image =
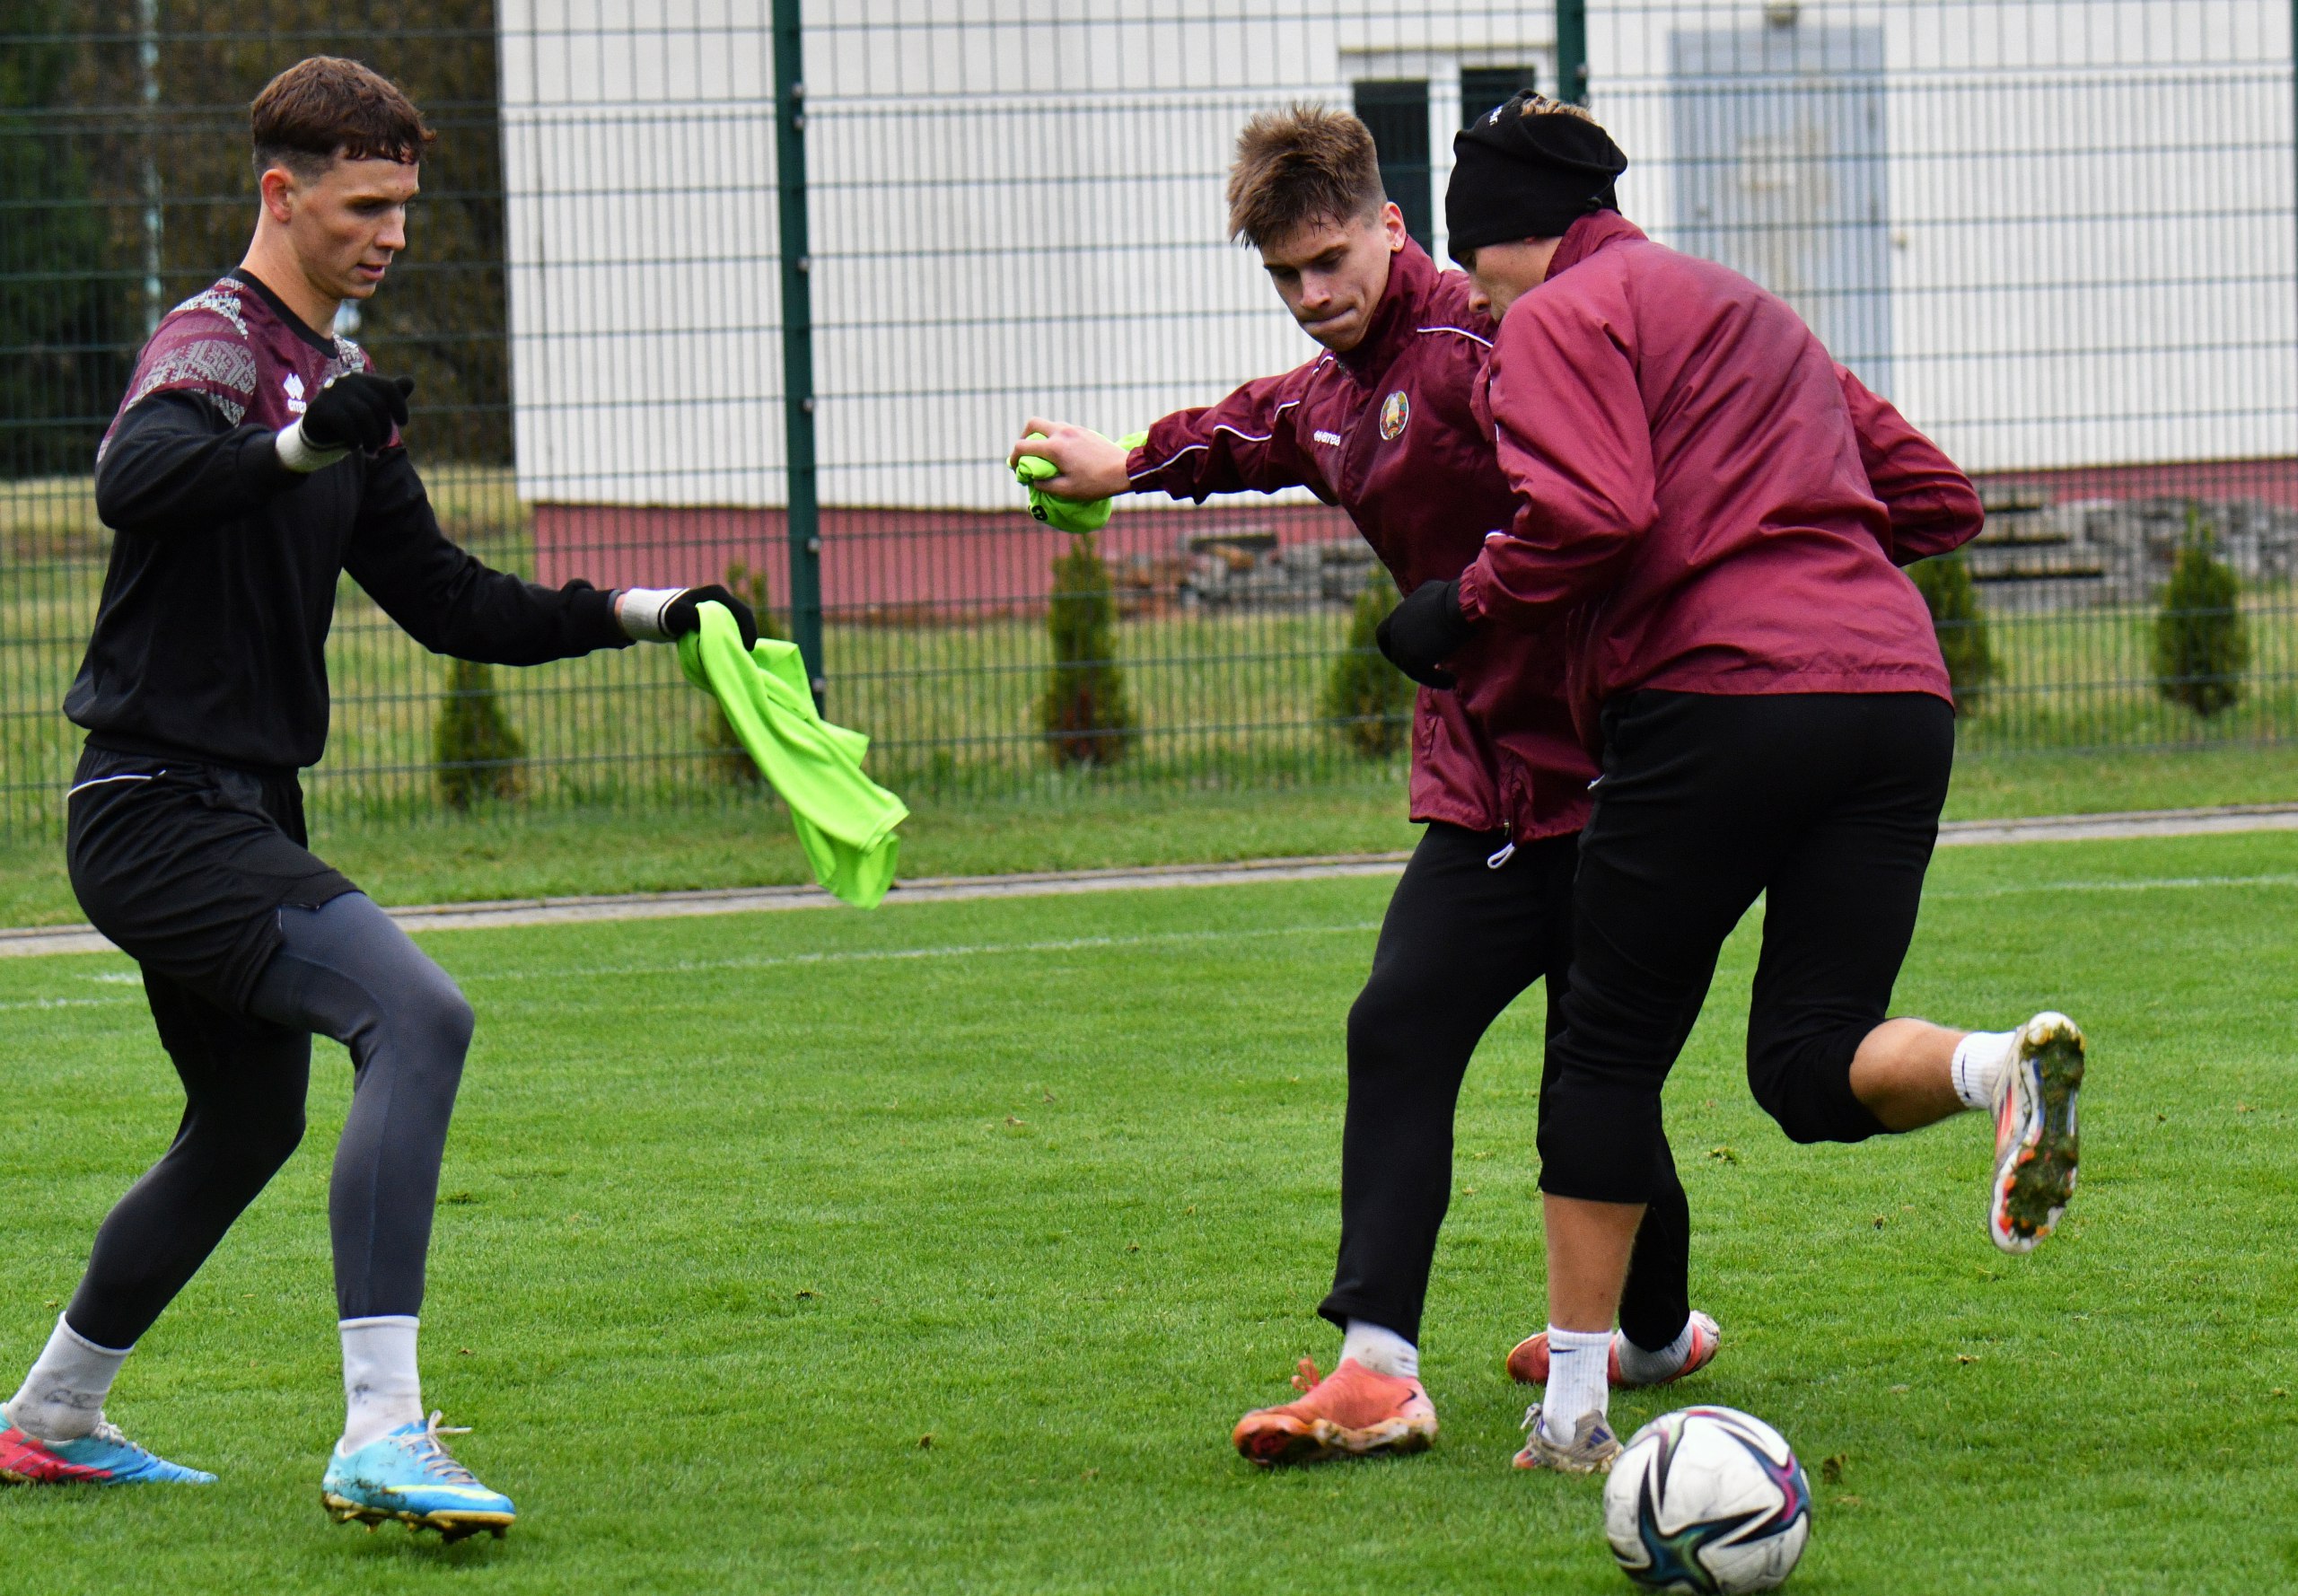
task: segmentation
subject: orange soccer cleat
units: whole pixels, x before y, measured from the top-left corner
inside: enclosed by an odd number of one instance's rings
[[[1417,1379],[1375,1373],[1352,1358],[1343,1360],[1328,1378],[1320,1378],[1313,1360],[1302,1357],[1292,1382],[1303,1395],[1291,1403],[1249,1412],[1236,1425],[1232,1440],[1241,1456],[1263,1467],[1383,1452],[1408,1453],[1426,1450],[1439,1428],[1433,1405]]]

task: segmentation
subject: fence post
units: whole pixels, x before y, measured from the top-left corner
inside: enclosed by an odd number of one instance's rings
[[[138,22],[140,83],[143,117],[139,126],[144,210],[143,214],[145,337],[153,334],[164,310],[162,269],[164,213],[162,207],[162,189],[156,160],[160,90],[159,0],[139,0]]]
[[[1589,72],[1586,51],[1586,0],[1556,0],[1556,28],[1558,91],[1560,97],[1574,104],[1587,104]]]
[[[776,142],[789,579],[788,602],[791,624],[818,707],[824,702],[827,683],[822,645],[820,520],[816,461],[804,105],[802,0],[772,0],[776,81]]]

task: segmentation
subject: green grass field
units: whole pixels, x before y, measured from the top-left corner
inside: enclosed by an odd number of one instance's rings
[[[811,879],[783,811],[753,794],[715,803],[576,807],[502,805],[469,813],[382,819],[320,813],[313,845],[385,904],[776,884]],[[1418,832],[1408,820],[1400,772],[1328,780],[1107,787],[1086,780],[1053,778],[1005,798],[912,795],[914,816],[902,829],[901,875],[910,877],[1145,865],[1409,849]],[[2187,750],[1984,756],[1959,759],[1946,818],[1964,820],[2292,801],[2298,796],[2298,745]],[[41,837],[0,841],[0,926],[75,923],[83,917],[70,891],[60,840]]]
[[[1510,1471],[1523,1398],[1499,1375],[1501,1354],[1541,1316],[1531,1160],[1538,997],[1489,1039],[1462,1100],[1453,1206],[1424,1341],[1444,1435],[1423,1458],[1264,1476],[1226,1448],[1238,1412],[1283,1397],[1293,1359],[1337,1344],[1311,1313],[1332,1263],[1345,1010],[1364,970],[1386,885],[1362,881],[434,935],[426,943],[473,996],[481,1022],[443,1185],[425,1337],[428,1399],[475,1430],[461,1452],[523,1510],[510,1540],[455,1547],[330,1526],[316,1504],[317,1469],[339,1417],[323,1202],[349,1072],[323,1045],[308,1144],[135,1356],[112,1408],[135,1434],[225,1477],[214,1489],[0,1494],[11,1577],[40,1591],[1382,1591],[1624,1592],[1601,1541],[1594,1485]],[[2048,1000],[2083,1019],[2094,1044],[2083,1190],[2061,1235],[2025,1260],[1996,1255],[1979,1229],[1987,1133],[1977,1118],[1864,1148],[1794,1148],[1748,1102],[1736,1062],[1753,941],[1743,927],[1670,1095],[1671,1127],[1695,1206],[1695,1295],[1725,1327],[1723,1359],[1679,1394],[1618,1400],[1630,1425],[1680,1399],[1741,1405],[1777,1424],[1813,1470],[1817,1528],[1794,1589],[1813,1592],[2251,1592],[2298,1584],[2298,1531],[2290,1521],[2298,1267],[2286,1243],[2297,1057],[2298,838],[2263,837],[1963,850],[1941,855],[1899,1004],[1945,1020],[2004,1024]],[[13,1381],[75,1280],[93,1220],[171,1134],[179,1102],[124,960],[92,957],[0,961],[0,1058],[11,1101],[0,1351]]]

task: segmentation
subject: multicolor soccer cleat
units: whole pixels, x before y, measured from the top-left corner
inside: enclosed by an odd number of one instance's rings
[[[1549,1439],[1541,1427],[1539,1405],[1528,1407],[1522,1426],[1529,1435],[1525,1445],[1513,1459],[1513,1467],[1522,1469],[1547,1469],[1567,1473],[1607,1473],[1624,1448],[1602,1415],[1592,1413],[1583,1415],[1571,1444],[1564,1446]]]
[[[2045,1011],[2019,1028],[1995,1092],[1995,1152],[1990,1191],[1988,1232],[1996,1248],[2013,1254],[2029,1251],[2053,1232],[2076,1186],[2078,1157],[2077,1101],[2085,1070],[2085,1042],[2081,1030],[2064,1014]]]
[[[1304,1356],[1292,1382],[1303,1395],[1294,1402],[1248,1413],[1236,1425],[1232,1439],[1239,1452],[1257,1465],[1298,1464],[1379,1452],[1408,1453],[1426,1450],[1439,1429],[1433,1406],[1417,1379],[1378,1374],[1351,1358],[1343,1360],[1328,1378],[1320,1378],[1313,1361]]]
[[[1720,1348],[1720,1330],[1715,1320],[1704,1311],[1693,1311],[1688,1322],[1693,1342],[1683,1364],[1674,1372],[1654,1381],[1630,1380],[1622,1370],[1621,1351],[1625,1337],[1616,1329],[1608,1357],[1608,1383],[1616,1390],[1667,1385],[1701,1370],[1715,1359]],[[1508,1355],[1505,1366],[1510,1378],[1519,1384],[1545,1386],[1550,1371],[1548,1333],[1544,1330],[1521,1341]]]
[[[205,1485],[215,1483],[215,1475],[174,1464],[128,1441],[121,1432],[100,1416],[91,1435],[66,1441],[46,1441],[30,1435],[9,1421],[0,1434],[0,1482],[31,1484],[81,1484],[107,1485],[176,1484]]]
[[[395,1519],[415,1530],[434,1529],[448,1544],[486,1530],[500,1539],[516,1517],[509,1498],[484,1486],[447,1451],[439,1436],[469,1433],[467,1427],[441,1427],[441,1414],[434,1411],[427,1424],[408,1424],[348,1454],[333,1451],[322,1482],[322,1504],[338,1522],[362,1521],[370,1528]]]

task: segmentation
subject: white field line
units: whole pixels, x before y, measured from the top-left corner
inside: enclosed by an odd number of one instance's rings
[[[2298,873],[2275,873],[2247,875],[2215,875],[2012,883],[1991,887],[1928,890],[1924,893],[1924,902],[1982,900],[2057,892],[2119,892],[2225,888],[2230,889],[2276,888],[2298,886]]]
[[[464,983],[548,979],[622,978],[738,970],[1117,949],[1201,943],[1376,932],[1381,922],[1365,920],[1269,927],[1211,928],[1129,935],[1101,935],[998,943],[938,944],[902,948],[835,950],[696,960],[464,971],[456,978]],[[2057,893],[2113,893],[2170,890],[2298,888],[2298,872],[2253,874],[2054,881],[1925,892],[1925,902],[1970,901]],[[0,1002],[0,1013],[141,1004],[140,995],[112,997],[47,997]],[[124,978],[114,971],[81,976],[90,983],[119,985]]]
[[[1214,887],[1397,874],[1408,855],[1399,853],[973,877],[928,878],[898,883],[886,906],[1188,887]],[[405,907],[388,911],[410,932],[583,924],[837,907],[831,896],[811,886],[777,886]],[[2298,829],[2298,804],[2261,804],[2191,810],[1944,823],[1938,842],[1943,847],[2058,841],[2092,841]],[[0,957],[117,951],[106,939],[86,925],[0,930]],[[2127,882],[2048,883],[1987,890],[1979,895],[2004,896],[2046,890],[2123,890],[2188,885],[2279,885],[2286,877],[2140,878]]]
[[[731,957],[727,959],[474,971],[457,977],[465,983],[496,980],[618,978],[917,960],[1108,950],[1188,943],[1376,932],[1381,922],[1370,921],[1227,929],[1204,929],[1127,935],[1101,935],[1004,943],[949,944],[904,948],[838,950],[792,954]]]
[[[1407,856],[1399,854],[1254,861],[1228,864],[1167,866],[977,877],[933,878],[900,882],[883,902],[886,907],[993,899],[1025,898],[1180,887],[1213,887],[1398,874]],[[841,907],[829,894],[813,886],[767,887],[391,908],[390,916],[411,933],[626,921]],[[118,951],[108,940],[87,925],[0,931],[0,957]]]
[[[945,944],[900,948],[835,950],[791,954],[594,965],[535,967],[488,971],[465,971],[456,978],[461,984],[539,979],[595,979],[890,961],[1105,950],[1204,943],[1376,932],[1381,922],[1370,920],[1268,927],[1211,928],[1129,935],[1100,935],[1002,943]],[[43,998],[0,1003],[0,1012],[140,1004],[140,997],[120,997]],[[109,973],[83,976],[90,982],[113,983]]]

